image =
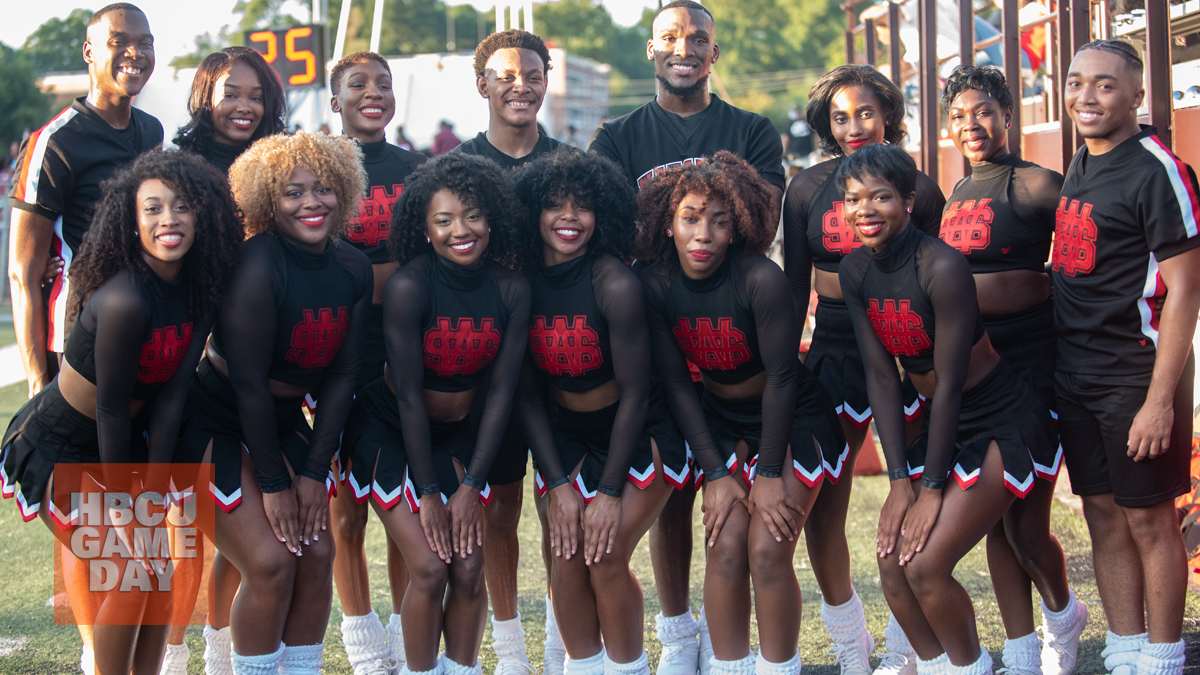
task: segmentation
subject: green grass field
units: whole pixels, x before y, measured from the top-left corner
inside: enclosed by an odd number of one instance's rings
[[[49,601],[53,594],[53,568],[52,536],[39,521],[23,523],[13,501],[0,503],[0,603],[0,674],[77,673],[80,648],[79,634],[73,626],[55,626]],[[885,476],[857,478],[847,527],[851,548],[854,582],[866,608],[869,628],[881,643],[888,615],[873,558],[875,523],[888,486]],[[1092,572],[1088,532],[1082,518],[1055,502],[1052,527],[1065,551],[1071,584],[1092,614],[1083,638],[1076,673],[1089,674],[1104,673],[1100,655],[1106,628]],[[540,533],[533,507],[532,486],[529,482],[521,528],[520,603],[531,661],[540,664],[543,640],[545,579],[538,547]],[[803,545],[798,547],[794,562],[807,606],[799,646],[806,674],[837,675],[837,668],[827,650],[829,641],[819,617],[819,592]],[[982,544],[960,563],[955,576],[973,596],[982,642],[994,654],[997,669],[1004,636],[988,574]],[[385,618],[391,611],[386,579],[384,531],[373,515],[367,538],[375,611]],[[652,669],[658,657],[653,618],[659,609],[651,571],[648,549],[644,544],[633,559],[634,572],[641,581],[646,600],[645,631]],[[1200,596],[1190,591],[1184,629],[1189,645],[1187,674],[1200,675]],[[326,643],[324,673],[350,673],[338,629],[342,617],[336,599]],[[0,389],[0,424],[5,425],[25,399],[24,383]],[[187,641],[192,654],[188,672],[203,673],[201,628],[189,628]],[[702,596],[703,551],[697,548],[693,557],[692,606],[698,613]],[[486,646],[482,657],[485,670],[490,673],[496,660]],[[0,346],[11,336],[11,326],[0,325]],[[703,536],[698,513],[695,531]]]

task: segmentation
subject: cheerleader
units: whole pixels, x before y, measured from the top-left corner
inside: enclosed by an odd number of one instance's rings
[[[1027,495],[1037,467],[1050,464],[1058,447],[1049,413],[1028,384],[1015,375],[994,350],[980,320],[974,282],[967,261],[947,244],[920,231],[910,222],[917,172],[912,158],[899,148],[878,145],[859,150],[840,167],[836,179],[845,196],[846,220],[865,245],[844,258],[838,273],[863,358],[870,401],[889,468],[891,488],[880,515],[876,542],[882,587],[893,614],[917,655],[917,674],[945,672],[978,675],[993,672],[990,654],[980,648],[970,596],[951,575],[957,562],[997,524],[1018,497]],[[896,358],[928,401],[927,433],[905,451],[903,402]],[[956,483],[946,485],[952,469]]]
[[[1018,376],[1033,388],[1041,402],[1054,417],[1056,341],[1050,279],[1045,271],[1063,176],[1021,159],[1009,151],[1007,130],[1011,123],[1013,101],[1002,72],[994,67],[958,66],[948,78],[942,100],[947,111],[952,139],[960,152],[971,162],[971,174],[956,186],[943,215],[939,237],[967,257],[974,277],[982,321],[994,348]],[[1025,498],[1016,500],[1006,515],[987,536],[988,563],[998,605],[1007,634],[1002,661],[1011,672],[1042,672],[1046,675],[1069,675],[1075,664],[1079,638],[1087,622],[1088,611],[1069,588],[1062,549],[1050,531],[1050,509],[1061,455],[1056,454],[1048,466],[1035,466],[1037,475],[1048,480],[1033,481]],[[1036,634],[1030,595],[1032,582],[1039,590],[1046,642],[1043,648]]]
[[[705,617],[711,638],[710,672],[714,675],[794,675],[799,672],[800,590],[791,564],[797,537],[825,479],[838,476],[849,454],[833,405],[820,382],[797,361],[800,333],[782,270],[762,254],[773,239],[777,214],[768,186],[748,163],[725,151],[704,162],[668,171],[644,188],[638,198],[641,244],[655,263],[642,273],[656,371],[664,382],[672,410],[699,463],[707,552],[704,591]],[[756,659],[750,652],[750,583],[754,585],[761,651]],[[701,401],[692,385],[685,361],[692,361],[701,371],[704,393]]]
[[[240,673],[316,673],[322,662],[323,641],[332,599],[331,565],[334,551],[332,537],[320,537],[328,525],[328,495],[333,485],[329,469],[349,409],[365,339],[372,290],[370,265],[363,254],[338,240],[358,206],[365,183],[360,152],[352,141],[311,134],[269,136],[253,144],[232,166],[229,179],[251,237],[245,244],[199,370],[199,381],[189,393],[183,448],[192,461],[213,461],[216,471],[210,491],[217,503],[216,545],[237,569],[242,579],[230,616],[233,671]],[[322,409],[311,429],[302,414],[301,401],[318,385],[322,390]]]
[[[6,498],[15,496],[26,521],[39,515],[64,546],[65,585],[74,607],[88,607],[89,573],[68,549],[73,529],[69,493],[75,490],[126,491],[132,477],[108,474],[85,477],[83,485],[50,485],[55,463],[166,463],[172,460],[188,386],[242,239],[242,227],[223,175],[196,156],[170,151],[144,154],[126,171],[104,185],[104,195],[71,270],[77,319],[66,343],[63,367],[54,380],[16,413],[4,438],[0,485]],[[94,623],[96,672],[158,673],[169,627],[118,625],[143,612],[147,593],[107,593],[95,617],[77,617],[81,623]],[[163,493],[167,487],[157,478],[141,476],[142,488]],[[167,335],[177,338],[172,346],[163,341]]]
[[[516,262],[515,247],[521,212],[506,175],[490,160],[455,152],[423,165],[411,176],[391,222],[388,247],[401,267],[388,281],[384,293],[384,334],[389,361],[384,376],[360,391],[343,440],[342,462],[349,462],[352,485],[369,485],[376,511],[403,557],[410,576],[401,607],[406,662],[401,673],[468,675],[482,672],[478,657],[487,610],[484,576],[482,507],[490,498],[487,476],[507,422],[525,348],[529,308],[529,285],[521,275],[505,266]],[[446,653],[439,658],[438,646],[444,636]]]
[[[873,66],[844,65],[822,76],[810,90],[807,121],[818,134],[823,152],[835,157],[802,171],[789,183],[783,211],[785,267],[798,320],[802,325],[808,312],[811,287],[816,289],[815,327],[805,365],[818,377],[838,407],[842,428],[851,449],[846,471],[820,493],[805,527],[809,558],[822,595],[821,616],[833,641],[833,652],[844,675],[871,674],[869,659],[875,642],[867,630],[862,604],[852,585],[845,527],[856,458],[870,429],[872,412],[867,395],[862,360],[837,275],[839,262],[862,243],[845,222],[843,200],[835,181],[836,170],[857,151],[872,144],[901,145],[905,136],[903,95],[897,87]],[[913,218],[919,228],[936,236],[945,199],[935,181],[918,173]],[[893,619],[886,630],[887,650],[879,674],[898,675],[913,656]],[[914,436],[920,425],[920,398],[906,379],[906,413]]]

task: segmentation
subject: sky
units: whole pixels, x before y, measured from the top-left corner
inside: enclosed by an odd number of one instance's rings
[[[147,13],[156,42],[156,61],[164,66],[174,57],[192,52],[195,37],[206,32],[216,34],[222,26],[236,22],[232,11],[237,0],[201,0],[202,10],[197,9],[196,4],[170,0],[133,0]],[[4,21],[0,22],[0,41],[15,48],[21,46],[28,35],[44,22],[55,17],[65,18],[72,10],[80,7],[96,10],[113,0],[36,0],[13,2],[4,10]],[[657,0],[602,0],[616,22],[627,26],[636,23],[645,7],[658,7]],[[450,0],[450,5],[471,4],[482,10],[493,12],[494,0]],[[295,17],[306,18],[308,5],[295,0],[290,1],[296,5],[287,7]],[[373,8],[372,0],[355,0],[359,3],[367,3]],[[534,21],[536,29],[537,14],[536,8]]]

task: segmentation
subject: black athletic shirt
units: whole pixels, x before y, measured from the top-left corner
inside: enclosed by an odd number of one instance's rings
[[[239,262],[226,290],[212,337],[212,350],[226,359],[243,431],[244,440],[264,492],[278,492],[292,484],[278,444],[273,398],[268,388],[268,379],[306,387],[321,386],[321,414],[316,416],[308,460],[304,467],[293,467],[296,473],[323,482],[353,399],[353,391],[366,334],[373,288],[372,270],[365,256],[354,248],[331,241],[321,254],[299,248],[279,233],[269,232],[254,236],[242,246]]]
[[[1197,234],[1198,190],[1195,172],[1163,146],[1152,127],[1142,126],[1142,131],[1103,155],[1092,157],[1083,145],[1070,163],[1057,210],[1052,262],[1056,325],[1058,332],[1058,371],[1120,378],[1123,384],[1147,386],[1156,360],[1159,314],[1167,291],[1159,274],[1159,262],[1200,246]]]
[[[620,401],[611,432],[608,455],[599,485],[610,494],[620,494],[644,427],[649,402],[651,370],[650,343],[640,285],[636,275],[620,261],[606,254],[597,258],[585,256],[551,267],[541,267],[531,275],[532,306],[529,333],[530,360],[543,375],[543,380],[563,391],[586,392],[615,378],[620,388]],[[549,482],[566,475],[572,467],[563,467],[555,451],[541,396],[523,387],[517,397],[524,429],[544,481]]]
[[[617,162],[637,189],[661,170],[697,163],[721,150],[731,151],[751,164],[765,180],[782,190],[786,186],[782,165],[782,145],[779,134],[766,117],[734,107],[712,93],[710,105],[703,111],[685,118],[664,110],[655,99],[632,112],[602,125],[593,133],[587,149]]]
[[[249,144],[241,146],[233,146],[221,143],[211,139],[179,146],[180,148],[197,153],[207,161],[227,175],[232,165],[241,154],[248,148]]]
[[[451,151],[481,156],[490,159],[503,168],[510,169],[516,169],[544,154],[548,154],[564,144],[544,134],[539,133],[539,138],[532,151],[526,156],[519,158],[512,157],[494,147],[486,138],[486,132],[479,132],[477,136],[459,145]]]
[[[368,185],[357,214],[351,221],[343,236],[351,245],[365,253],[372,264],[383,264],[392,261],[386,248],[389,226],[395,204],[403,192],[406,179],[426,158],[422,155],[404,150],[383,140],[376,142],[359,144],[363,154],[363,166],[367,173]]]
[[[130,401],[154,399],[150,433],[150,460],[156,462],[171,461],[189,381],[199,361],[210,323],[196,323],[188,308],[188,288],[184,282],[169,283],[150,272],[145,280],[127,267],[104,282],[88,299],[68,338],[64,356],[72,368],[97,387],[96,415],[101,460],[106,463],[130,462]]]
[[[936,389],[930,401],[926,475],[942,479],[948,474],[957,436],[962,392],[967,376],[971,349],[984,335],[972,272],[964,257],[937,238],[925,234],[911,224],[890,243],[877,252],[864,246],[848,255],[839,268],[839,280],[854,323],[856,339],[863,357],[868,394],[889,469],[905,468],[904,402],[895,357],[910,373],[936,372]]]
[[[989,273],[1021,269],[1042,272],[1049,257],[1057,204],[1063,181],[1062,175],[1021,159],[1014,154],[1008,154],[988,162],[972,163],[972,174],[959,182],[948,200],[942,217],[939,235],[941,239],[966,256],[974,273]]]
[[[640,273],[651,332],[651,350],[656,371],[664,384],[673,414],[709,481],[729,474],[714,445],[685,361],[695,363],[703,374],[720,383],[738,383],[764,370],[768,374],[762,400],[762,431],[757,470],[764,475],[780,475],[789,441],[801,365],[797,357],[800,332],[789,298],[786,278],[778,265],[762,255],[748,255],[734,245],[720,267],[706,279],[694,280],[686,276],[674,261],[656,263]]]
[[[813,266],[822,271],[836,273],[842,258],[863,245],[844,218],[844,198],[835,181],[837,169],[846,158],[838,157],[815,165],[797,174],[788,185],[783,210],[784,244],[784,265],[792,292],[794,306],[799,318],[807,315],[811,286],[811,270]],[[916,197],[911,218],[916,226],[932,236],[937,236],[945,199],[937,183],[923,173],[917,172]]]
[[[478,429],[475,451],[467,473],[480,479],[487,476],[508,420],[526,346],[530,301],[529,284],[522,275],[487,259],[471,270],[428,252],[407,263],[388,279],[384,297],[384,328],[389,362],[396,390],[405,448],[418,495],[433,494],[439,489],[432,462],[429,423],[422,390],[464,392],[478,385],[490,374],[489,386]]]

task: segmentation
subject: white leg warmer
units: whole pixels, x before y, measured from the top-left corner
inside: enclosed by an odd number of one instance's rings
[[[388,651],[392,660],[396,662],[396,667],[401,668],[405,665],[406,659],[400,614],[390,614],[389,623],[386,626]]]
[[[165,653],[162,665],[160,669],[160,675],[187,675],[187,666],[190,655],[186,642],[180,645],[167,644]]]
[[[203,654],[206,675],[233,675],[233,668],[231,658],[232,651],[230,630],[228,626],[218,630],[206,624],[203,629],[203,633],[205,640],[205,649]]]
[[[367,675],[373,671],[377,672],[382,668],[389,668],[388,660],[390,656],[387,643],[388,635],[377,614],[372,609],[368,614],[360,616],[344,615],[341,625],[341,633],[349,664],[356,675]]]
[[[628,663],[617,663],[611,660],[605,652],[603,662],[603,669],[604,675],[650,675],[647,653],[643,650],[640,656],[632,662]]]
[[[550,596],[546,594],[545,599],[546,614],[545,627],[546,638],[544,642],[543,675],[563,675],[567,655],[563,641],[557,625]]]
[[[1134,675],[1137,670],[1137,664],[1143,645],[1148,644],[1148,633],[1142,633],[1130,636],[1120,636],[1108,630],[1106,638],[1106,646],[1100,656],[1104,659],[1105,668],[1114,675]]]
[[[1042,675],[1042,642],[1035,632],[1015,639],[1007,639],[1004,645],[1002,659],[1004,665],[1010,675]]]
[[[1136,675],[1182,675],[1185,659],[1185,645],[1184,640],[1172,643],[1158,643],[1146,642],[1142,647],[1136,665]]]
[[[602,648],[599,653],[591,657],[580,659],[575,659],[567,658],[564,665],[564,675],[604,675],[605,671],[605,652]]]
[[[846,602],[837,606],[829,605],[822,600],[821,616],[833,642],[831,650],[840,666],[841,675],[871,675],[870,656],[874,649],[874,640],[867,630],[862,603],[856,592],[852,591],[852,597]]]
[[[232,670],[235,675],[279,675],[281,659],[284,653],[284,647],[281,643],[278,649],[271,654],[244,656],[231,649]]]
[[[801,671],[802,665],[798,652],[785,662],[781,663],[774,663],[767,660],[763,657],[760,651],[756,659],[755,668],[755,675],[799,675]]]
[[[279,667],[279,675],[320,675],[320,669],[323,664],[323,657],[324,643],[320,643],[313,645],[294,646],[285,645]]]

